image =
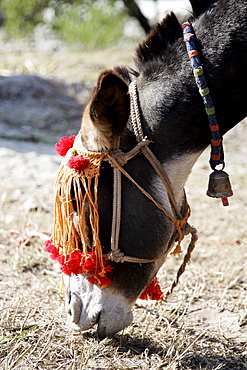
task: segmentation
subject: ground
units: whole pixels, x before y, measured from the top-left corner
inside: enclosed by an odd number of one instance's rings
[[[43,242],[51,231],[52,220],[53,186],[60,159],[55,153],[52,144],[63,132],[74,134],[79,125],[80,111],[84,105],[98,71],[102,68],[125,62],[122,51],[118,59],[111,51],[105,51],[107,62],[93,64],[97,57],[92,55],[91,75],[87,74],[90,55],[74,54],[74,58],[59,58],[59,54],[50,55],[26,53],[17,53],[14,63],[9,52],[4,56],[9,58],[9,64],[5,66],[5,75],[19,74],[15,64],[18,58],[18,69],[30,74],[24,65],[35,66],[31,73],[42,77],[47,88],[51,77],[58,89],[65,91],[76,114],[69,117],[67,123],[60,128],[57,122],[53,125],[42,111],[47,105],[37,105],[36,115],[34,105],[37,94],[32,95],[32,114],[41,118],[40,125],[35,125],[36,120],[32,120],[26,111],[23,120],[19,118],[18,125],[0,119],[1,140],[0,145],[0,171],[1,175],[0,192],[0,283],[1,287],[0,306],[0,368],[5,370],[60,369],[69,370],[90,369],[125,369],[238,370],[247,369],[247,246],[246,223],[247,219],[246,174],[247,142],[247,122],[242,122],[225,136],[226,171],[230,174],[234,194],[228,207],[223,207],[219,200],[205,196],[210,169],[208,165],[209,155],[207,150],[195,165],[186,187],[188,200],[192,209],[191,223],[198,229],[199,237],[192,259],[173,294],[165,301],[155,303],[138,300],[134,308],[134,320],[132,325],[112,338],[98,341],[94,329],[81,333],[67,331],[63,296],[59,294],[60,274],[57,264],[50,260],[43,248]],[[159,280],[164,291],[168,288],[177,271],[182,257],[169,256],[168,260],[159,272]],[[47,72],[47,67],[44,75],[40,72],[45,65],[51,65],[53,59],[57,64]],[[9,108],[5,102],[1,105],[6,113]],[[24,141],[24,132],[33,134]],[[47,99],[45,87],[41,99]],[[8,131],[14,128],[11,141]],[[63,107],[64,96],[61,103],[57,100],[59,107]],[[56,103],[47,102],[49,109]],[[188,240],[182,245],[185,252]],[[80,74],[80,68],[84,68],[84,72]],[[13,101],[18,98],[14,94]],[[62,115],[62,109],[57,113]]]

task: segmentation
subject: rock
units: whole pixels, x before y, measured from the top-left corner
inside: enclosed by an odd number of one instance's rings
[[[81,95],[81,90],[90,90],[81,84],[70,85],[59,81],[45,79],[36,75],[18,75],[20,76],[0,77],[0,137],[10,139],[50,143],[56,142],[57,138],[62,136],[74,134],[78,132],[80,125],[83,107],[83,103],[77,99],[77,95]]]

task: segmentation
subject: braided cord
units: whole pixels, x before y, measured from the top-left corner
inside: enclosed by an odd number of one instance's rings
[[[142,146],[142,152],[144,156],[145,156],[161,179],[165,186],[167,190],[169,199],[172,206],[178,218],[178,219],[182,220],[183,218],[178,208],[177,204],[172,187],[169,179],[164,169],[161,164],[151,150],[150,150],[147,145]],[[139,108],[139,103],[137,91],[137,85],[136,81],[132,81],[129,86],[131,106],[131,117],[132,121],[131,122],[136,138],[136,139],[139,144],[144,141],[145,143],[146,139],[143,133],[141,120]]]
[[[220,134],[215,113],[215,110],[212,99],[203,70],[202,64],[199,58],[198,53],[196,49],[196,45],[194,32],[192,26],[189,22],[185,22],[182,26],[183,30],[184,39],[190,60],[194,75],[196,83],[203,100],[206,112],[208,117],[209,125],[211,132],[211,151],[210,164],[213,171],[217,165],[222,164],[224,168],[224,155],[222,143],[222,137]]]

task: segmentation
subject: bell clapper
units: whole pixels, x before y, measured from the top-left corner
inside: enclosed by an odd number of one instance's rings
[[[228,198],[227,197],[223,197],[222,199],[221,197],[223,206],[228,206],[229,204]]]

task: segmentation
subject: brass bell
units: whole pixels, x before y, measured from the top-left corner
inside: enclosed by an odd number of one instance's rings
[[[229,176],[225,171],[221,170],[214,170],[214,172],[210,174],[209,179],[207,194],[208,196],[216,198],[222,198],[223,205],[228,205],[228,202],[227,197],[229,197],[233,195],[233,191],[232,191],[230,182],[229,177]]]

